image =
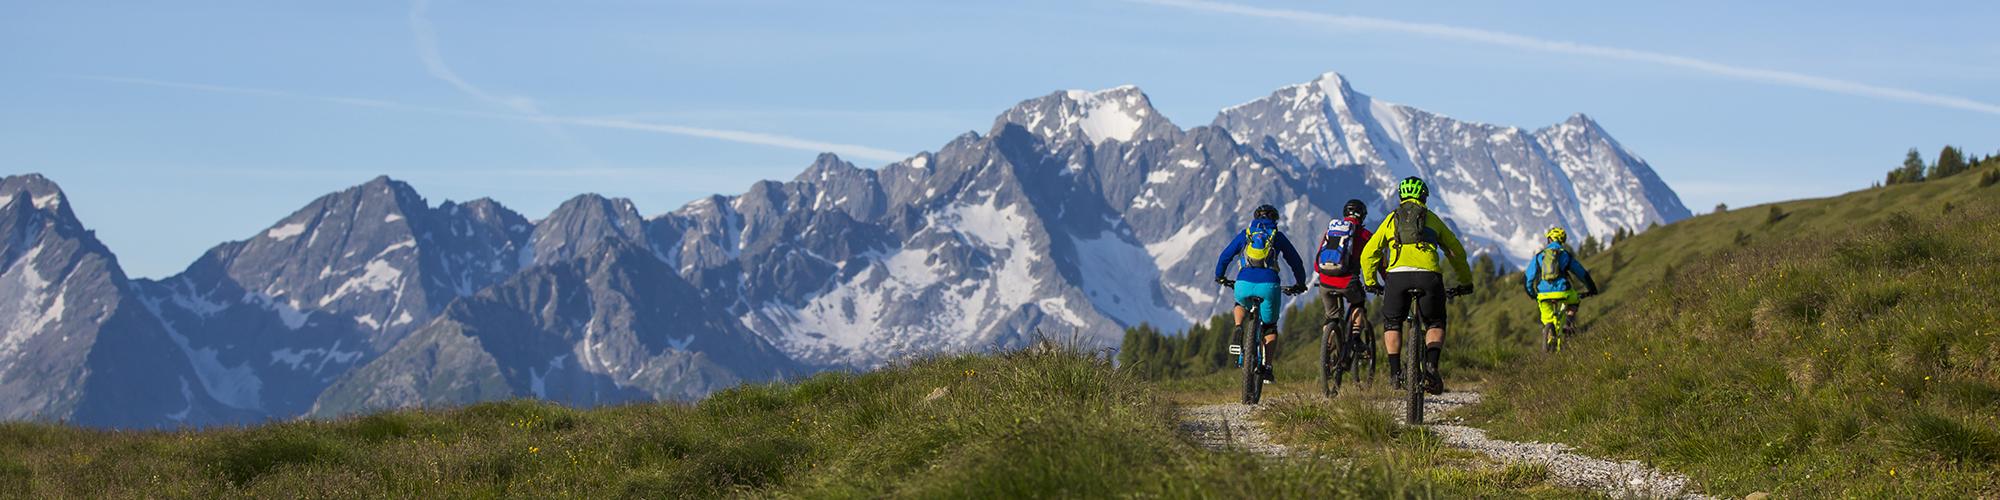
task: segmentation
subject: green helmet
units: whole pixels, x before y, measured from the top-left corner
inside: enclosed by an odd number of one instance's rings
[[[1402,180],[1398,188],[1398,196],[1399,200],[1416,200],[1420,202],[1427,202],[1429,191],[1427,184],[1420,178],[1412,176]]]

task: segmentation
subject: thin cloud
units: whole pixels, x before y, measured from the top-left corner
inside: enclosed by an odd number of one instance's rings
[[[427,73],[474,98],[530,117],[547,117],[530,97],[516,95],[506,96],[492,93],[464,79],[447,64],[438,47],[436,33],[427,16],[429,0],[414,0],[407,16],[417,54]],[[571,153],[595,159],[594,154],[554,122],[545,121],[542,127]]]
[[[823,142],[765,133],[703,128],[644,122],[634,120],[603,118],[547,118],[560,123],[593,127],[662,133],[698,137],[800,150],[832,152],[840,156],[883,161],[896,161],[911,156],[904,153],[863,146]]]
[[[353,106],[475,118],[631,131],[700,138],[812,152],[831,152],[847,158],[891,162],[909,158],[911,154],[866,146],[828,142],[768,133],[698,127],[619,118],[573,117],[478,111],[413,105],[385,100],[336,96],[322,96],[278,90],[128,77],[87,75],[69,75],[70,78],[119,84],[148,86],[213,93],[270,98],[298,99]]]
[[[1786,71],[1741,66],[1664,53],[1561,41],[1482,29],[1431,23],[1422,23],[1370,17],[1329,14],[1302,10],[1267,8],[1204,0],[1125,0],[1130,2],[1249,17],[1316,24],[1343,29],[1392,32],[1538,51],[1588,56],[1681,68],[1711,75],[1755,82],[2000,115],[2000,105],[1963,97],[1876,85]]]

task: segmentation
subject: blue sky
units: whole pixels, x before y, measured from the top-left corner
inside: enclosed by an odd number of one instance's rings
[[[1833,194],[1868,186],[1913,146],[1930,155],[1946,143],[1984,154],[2000,149],[2000,41],[1990,34],[2000,10],[1996,2],[1678,2],[1670,5],[1596,1],[1351,3],[1260,0],[1087,0],[998,2],[647,2],[616,0],[561,2],[167,2],[123,4],[0,0],[0,173],[42,172],[63,185],[78,212],[136,277],[172,275],[217,242],[248,237],[318,196],[384,174],[410,182],[434,203],[490,196],[535,219],[569,197],[587,191],[632,198],[651,215],[709,193],[738,193],[758,179],[788,179],[828,148],[863,166],[939,146],[960,132],[988,130],[993,117],[1017,101],[1062,89],[1138,84],[1167,116],[1184,127],[1207,124],[1216,111],[1332,70],[1343,73],[1363,93],[1464,119],[1536,128],[1584,111],[1650,162],[1695,209]]]

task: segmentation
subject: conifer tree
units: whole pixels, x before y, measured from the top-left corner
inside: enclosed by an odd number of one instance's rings
[[[1937,160],[1931,168],[1927,178],[1936,179],[1947,177],[1966,171],[1969,167],[1965,161],[1963,152],[1956,147],[1947,145],[1939,153]]]

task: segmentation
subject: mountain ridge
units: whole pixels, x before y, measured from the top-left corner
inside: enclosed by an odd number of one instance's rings
[[[740,194],[703,197],[658,215],[644,216],[630,200],[583,193],[533,221],[490,199],[432,205],[409,185],[385,176],[321,197],[248,238],[220,244],[175,277],[135,281],[128,287],[191,364],[190,390],[214,398],[219,423],[528,396],[592,405],[646,398],[694,398],[725,386],[824,370],[869,368],[918,354],[1017,348],[1044,334],[1110,346],[1129,325],[1179,328],[1211,314],[1223,297],[1209,281],[1214,265],[1203,249],[1219,248],[1257,204],[1278,204],[1300,245],[1351,196],[1387,212],[1387,184],[1406,174],[1426,175],[1438,195],[1432,204],[1476,248],[1514,256],[1547,225],[1565,224],[1583,235],[1681,218],[1686,210],[1645,163],[1584,114],[1536,131],[1456,121],[1442,115],[1373,100],[1331,74],[1222,111],[1211,124],[1182,129],[1160,114],[1135,85],[1095,91],[1058,91],[1022,101],[998,115],[989,133],[963,133],[936,150],[868,169],[825,153],[789,181],[761,180]]]

